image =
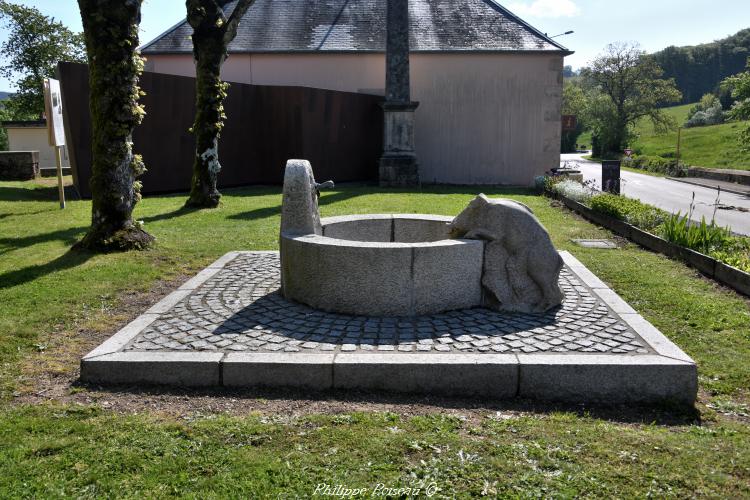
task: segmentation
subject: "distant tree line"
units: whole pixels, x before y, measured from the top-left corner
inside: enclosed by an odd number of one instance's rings
[[[724,109],[728,109],[735,100],[727,92],[721,90],[721,82],[728,77],[742,72],[750,55],[750,28],[743,30],[732,36],[710,43],[693,46],[679,47],[671,46],[651,55],[664,72],[663,78],[675,80],[676,86],[682,93],[681,104],[698,102],[706,94],[711,93],[720,98]]]
[[[578,76],[579,73],[576,71],[574,71],[572,65],[565,65],[563,69],[563,77],[566,78],[572,78]]]

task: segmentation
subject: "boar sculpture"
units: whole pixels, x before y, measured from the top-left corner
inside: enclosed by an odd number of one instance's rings
[[[481,193],[449,224],[451,238],[478,239],[486,241],[482,274],[483,306],[500,311],[535,313],[544,312],[562,304],[564,297],[557,281],[564,262],[554,247],[548,233],[528,207],[521,203],[505,199],[490,199]]]

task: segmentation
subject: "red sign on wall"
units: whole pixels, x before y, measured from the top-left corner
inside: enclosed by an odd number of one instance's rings
[[[576,115],[562,115],[562,131],[572,131],[576,129],[577,123],[577,119]]]

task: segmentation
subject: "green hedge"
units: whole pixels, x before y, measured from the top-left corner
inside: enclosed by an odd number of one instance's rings
[[[622,166],[659,173],[674,177],[683,177],[687,175],[687,171],[686,167],[682,162],[678,162],[676,158],[667,158],[659,156],[639,155],[634,155],[631,157],[622,159]]]
[[[667,212],[647,204],[642,203],[638,200],[621,196],[606,193],[592,197],[590,201],[591,208],[596,211],[610,216],[623,221],[647,231],[653,230],[664,222],[669,215]]]

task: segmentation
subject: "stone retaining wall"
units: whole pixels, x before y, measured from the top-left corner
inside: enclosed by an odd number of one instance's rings
[[[712,169],[697,167],[692,167],[688,169],[688,176],[692,177],[723,181],[745,185],[750,185],[750,171],[735,170],[727,169]]]
[[[6,152],[0,152],[0,180],[7,181],[22,181],[34,179],[39,176],[39,151],[8,151]]]

